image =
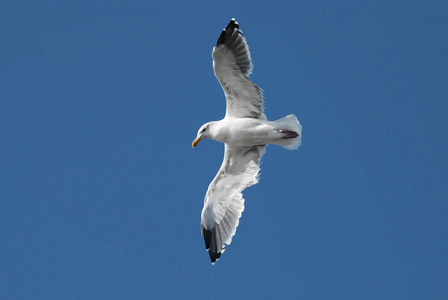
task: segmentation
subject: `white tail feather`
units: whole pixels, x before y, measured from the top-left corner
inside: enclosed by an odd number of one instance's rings
[[[287,130],[296,132],[298,135],[297,137],[289,139],[281,139],[274,143],[275,144],[279,145],[289,150],[296,150],[301,144],[302,131],[302,127],[300,123],[295,115],[291,114],[274,122],[277,129]]]

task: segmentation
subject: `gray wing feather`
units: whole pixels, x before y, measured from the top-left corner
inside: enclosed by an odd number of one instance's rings
[[[265,151],[265,146],[241,147],[228,146],[226,143],[224,159],[219,172],[209,186],[204,202],[201,219],[201,232],[204,237],[207,251],[208,250],[213,264],[225,250],[225,244],[229,245],[236,231],[242,213],[244,209],[244,200],[242,196],[242,192],[245,188],[258,183],[259,162]]]
[[[225,30],[224,29],[219,38],[217,44],[213,49],[212,55],[214,72],[224,91],[227,102],[226,116],[243,118],[244,117],[259,118],[266,119],[263,113],[263,101],[262,90],[254,83],[247,79],[252,72],[253,67],[248,45],[238,24],[233,18]]]

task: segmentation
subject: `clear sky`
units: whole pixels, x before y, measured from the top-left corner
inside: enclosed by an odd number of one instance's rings
[[[283,2],[139,1],[0,1],[0,299],[448,299],[448,187],[447,180],[448,40],[447,1],[290,1]],[[303,143],[296,152],[270,145],[263,159],[260,184],[245,190],[246,207],[232,243],[216,265],[211,265],[200,232],[200,215],[206,190],[222,162],[223,144],[203,140],[195,150],[190,145],[202,123],[224,117],[226,100],[212,70],[211,51],[220,33],[233,16],[237,19],[249,43],[255,70],[250,78],[264,89],[268,119],[277,119],[294,112],[303,125]]]

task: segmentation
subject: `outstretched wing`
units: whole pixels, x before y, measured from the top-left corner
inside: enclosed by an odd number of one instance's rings
[[[263,99],[261,89],[255,84],[248,79],[253,67],[247,42],[235,19],[232,19],[226,28],[222,32],[212,53],[214,72],[224,91],[227,102],[226,116],[242,118],[246,117],[267,119],[263,113]]]
[[[242,213],[244,209],[244,200],[242,196],[242,192],[245,188],[258,183],[259,162],[265,151],[265,146],[241,147],[230,146],[226,143],[224,159],[219,172],[209,186],[205,199],[201,217],[201,232],[204,237],[206,248],[209,253],[212,264],[218,259],[225,249],[225,244],[229,245],[236,231]]]

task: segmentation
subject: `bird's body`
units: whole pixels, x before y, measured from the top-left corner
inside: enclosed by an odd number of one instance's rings
[[[215,75],[221,84],[225,94],[227,102],[226,114],[223,120],[208,122],[199,129],[197,136],[192,145],[194,148],[201,140],[209,138],[225,143],[225,152],[223,162],[215,178],[210,184],[205,197],[201,218],[201,232],[204,237],[206,248],[213,264],[218,260],[225,249],[225,244],[229,245],[236,231],[244,206],[242,191],[246,188],[258,182],[259,162],[265,151],[265,144],[275,144],[294,151],[300,146],[302,126],[294,115],[290,115],[275,121],[268,121],[263,111],[263,101],[261,89],[248,79],[253,67],[251,61],[249,49],[237,22],[233,18],[220,36],[212,54]]]
[[[219,121],[209,122],[210,126],[209,131],[211,139],[231,145],[238,146],[260,146],[268,144],[277,144],[285,147],[289,149],[297,149],[298,146],[296,142],[300,140],[286,141],[286,133],[282,133],[278,130],[296,131],[300,129],[296,122],[297,120],[294,115],[286,116],[286,120],[282,119],[275,121],[268,121],[263,119],[249,118],[239,118],[227,117]]]

